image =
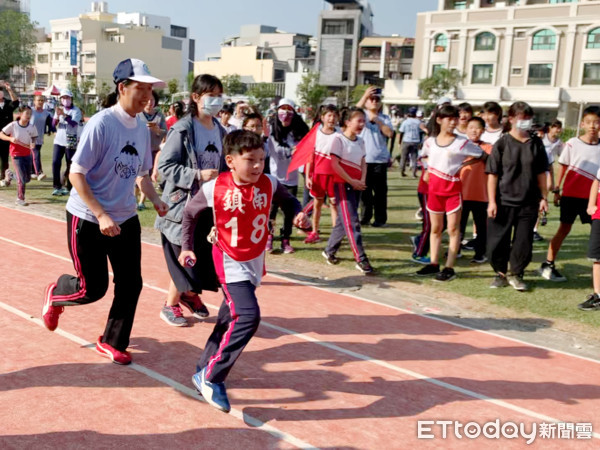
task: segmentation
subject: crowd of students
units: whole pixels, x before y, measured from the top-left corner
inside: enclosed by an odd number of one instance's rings
[[[126,59],[114,71],[115,91],[107,98],[102,111],[92,117],[80,135],[75,135],[80,118],[70,92],[63,92],[53,120],[57,127],[54,155],[68,154],[67,183],[72,183],[67,208],[68,243],[76,274],[63,274],[45,289],[42,317],[47,329],[54,330],[65,307],[95,302],[104,296],[108,287],[108,259],[114,271],[115,293],[106,328],[95,345],[98,352],[119,364],[130,364],[131,356],[127,351],[136,307],[142,286],[140,228],[137,212],[148,198],[157,212],[155,227],[160,231],[162,247],[171,282],[158,316],[171,326],[186,326],[183,307],[200,320],[210,315],[201,298],[201,292],[222,290],[224,297],[215,325],[191,381],[210,404],[226,412],[231,409],[224,384],[229,372],[260,324],[260,310],[255,292],[265,272],[265,253],[273,252],[279,208],[284,219],[279,232],[280,249],[283,254],[294,253],[290,240],[294,226],[306,233],[306,244],[320,244],[321,216],[328,201],[333,225],[321,254],[327,264],[339,264],[337,253],[346,237],[358,270],[366,275],[376,272],[367,256],[362,226],[387,227],[387,174],[391,165],[395,136],[400,138],[400,174],[406,176],[406,164],[418,182],[416,196],[421,207],[422,233],[412,238],[414,261],[422,265],[415,275],[432,276],[439,282],[449,282],[458,276],[453,267],[462,249],[474,249],[473,263],[482,264],[489,260],[495,275],[490,288],[510,286],[522,292],[528,288],[522,276],[531,259],[536,223],[548,209],[548,193],[554,193],[554,203],[560,206],[560,227],[548,246],[547,260],[539,268],[541,276],[552,281],[565,281],[555,265],[556,257],[576,218],[592,225],[588,257],[592,258],[594,292],[578,307],[583,310],[600,310],[600,211],[597,207],[600,171],[600,107],[586,107],[581,123],[582,135],[560,143],[561,124],[557,121],[538,131],[532,125],[534,111],[526,103],[516,102],[509,107],[505,125],[501,106],[487,101],[477,116],[469,103],[453,106],[448,98],[441,99],[426,124],[417,108],[410,108],[405,121],[383,115],[381,90],[368,88],[356,106],[339,110],[335,105],[322,106],[310,130],[293,101],[284,98],[272,106],[265,116],[245,102],[224,106],[222,81],[212,75],[200,75],[193,81],[189,106],[173,103],[167,120],[158,111],[155,89],[165,83],[151,76],[142,60]],[[25,202],[25,185],[32,172],[40,178],[39,137],[36,114],[45,122],[41,99],[35,99],[35,111],[24,107],[17,120],[3,125],[0,139],[8,142],[19,186],[18,201]],[[444,229],[450,238],[444,264],[440,265]],[[469,213],[473,216],[473,239],[466,239]],[[555,183],[552,164],[557,158],[561,168]],[[297,199],[300,182],[305,187],[302,202]],[[141,194],[137,200],[133,192],[136,184]],[[162,193],[158,194],[153,183],[158,182]],[[62,195],[63,183],[54,188]]]

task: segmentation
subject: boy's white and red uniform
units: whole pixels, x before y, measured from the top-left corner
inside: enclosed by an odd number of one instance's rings
[[[260,320],[260,311],[255,293],[265,272],[265,251],[268,233],[268,218],[272,203],[278,203],[285,212],[295,215],[301,211],[301,205],[276,178],[270,175],[261,174],[257,182],[250,184],[237,184],[230,171],[219,175],[216,179],[203,184],[200,190],[185,207],[182,228],[182,250],[193,250],[196,224],[201,212],[207,208],[213,208],[216,235],[213,241],[213,256],[215,269],[222,286],[224,297],[215,326],[198,364],[199,369],[206,368],[206,379],[214,384],[223,382],[244,348],[256,331]]]
[[[338,133],[334,132],[330,134],[323,133],[321,125],[317,132],[315,143],[313,182],[310,193],[313,198],[324,198],[326,194],[331,197],[334,196],[332,182],[333,170],[331,167],[331,149]]]
[[[483,156],[483,150],[479,147],[466,139],[457,136],[448,146],[439,146],[434,137],[428,138],[423,145],[422,158],[427,158],[427,163],[429,174],[429,194],[427,204],[428,211],[435,214],[452,213],[460,209],[462,205],[461,193],[462,189],[459,173],[466,159],[470,157],[479,158]]]
[[[588,144],[578,138],[574,137],[567,141],[561,154],[558,161],[562,165],[567,166],[567,170],[565,174],[561,197],[583,198],[588,199],[591,187],[600,166],[600,144]]]
[[[481,136],[481,141],[494,145],[497,142],[504,132],[502,128],[493,131],[487,128],[486,128],[484,132]]]

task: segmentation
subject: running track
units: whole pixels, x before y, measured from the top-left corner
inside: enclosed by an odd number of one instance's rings
[[[48,332],[39,321],[43,288],[63,272],[74,273],[66,245],[66,223],[0,206],[0,349],[0,448],[175,448],[332,448],[353,449],[440,448],[598,448],[600,441],[600,366],[598,362],[526,344],[484,332],[464,328],[363,299],[295,283],[279,277],[268,276],[258,291],[264,321],[229,377],[228,390],[233,410],[228,416],[205,404],[193,389],[190,379],[197,359],[214,323],[213,318],[186,328],[169,327],[157,317],[169,282],[160,247],[144,243],[142,264],[145,287],[141,296],[131,341],[134,364],[127,367],[116,366],[94,352],[92,344],[103,330],[111,296],[85,307],[67,307],[56,333]],[[434,429],[435,439],[417,440],[417,420],[455,420],[482,424],[496,420],[527,424],[560,421],[570,423],[591,422],[594,433],[591,440],[539,439],[528,447],[523,439],[457,439],[452,432],[442,441],[440,429]],[[214,315],[221,300],[220,294],[210,293],[203,297]]]

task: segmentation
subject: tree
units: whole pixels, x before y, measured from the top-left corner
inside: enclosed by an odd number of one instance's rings
[[[307,111],[309,117],[313,119],[317,112],[318,108],[329,94],[329,90],[324,86],[319,84],[319,73],[315,72],[304,74],[301,81],[297,88],[296,93],[299,98],[301,106]]]
[[[372,86],[366,84],[362,84],[354,87],[351,94],[351,98],[350,100],[353,105],[357,104],[360,100],[364,94],[367,89]]]
[[[103,81],[100,87],[101,88],[97,88],[97,96],[100,103],[102,103],[105,99],[111,92],[111,88],[107,82]]]
[[[178,92],[179,92],[179,81],[175,78],[171,79],[167,82],[167,87],[169,95],[170,96],[172,96]]]
[[[194,80],[195,78],[193,70],[192,72],[188,72],[186,79],[187,84],[187,88],[190,93],[191,93]]]
[[[247,87],[241,80],[240,75],[236,74],[226,75],[221,78],[224,88],[224,93],[229,96],[233,96],[243,94],[247,91]]]
[[[256,105],[262,113],[268,109],[270,101],[275,97],[275,86],[271,84],[267,83],[258,83],[247,91],[248,96],[251,104]]]
[[[7,78],[12,68],[20,66],[25,67],[29,67],[33,65],[35,52],[35,23],[30,22],[29,15],[11,10],[5,10],[0,13],[0,56],[0,78]]]
[[[455,69],[438,69],[430,77],[420,80],[419,85],[420,97],[430,103],[434,103],[440,98],[447,95],[453,95],[456,91],[460,82],[464,79],[465,75]]]

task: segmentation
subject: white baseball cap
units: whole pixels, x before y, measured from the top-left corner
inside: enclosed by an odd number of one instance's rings
[[[129,79],[129,80],[152,84],[155,88],[162,88],[166,86],[165,82],[155,77],[151,76],[148,66],[141,60],[133,58],[131,58],[120,62],[115,69],[113,73],[113,79],[116,84],[125,80]]]
[[[60,94],[60,96],[61,98],[67,96],[71,98],[73,98],[73,96],[72,92],[68,89],[61,89]]]
[[[449,97],[445,96],[439,99],[438,100],[436,104],[439,105],[441,105],[447,103],[452,104],[452,100]]]
[[[290,99],[286,98],[282,98],[279,102],[277,106],[277,108],[279,108],[286,105],[289,106],[290,106],[294,109],[296,109],[296,106],[294,102]]]

